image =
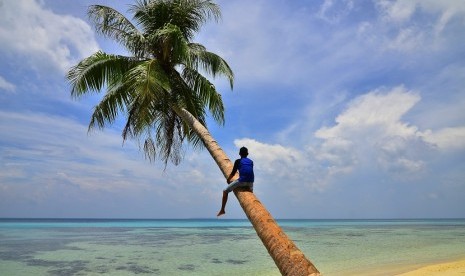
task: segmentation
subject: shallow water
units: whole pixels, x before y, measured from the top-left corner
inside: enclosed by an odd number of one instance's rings
[[[280,275],[273,262],[248,221],[244,220],[62,220],[22,220],[0,219],[0,275],[172,275]],[[403,268],[416,265],[465,257],[465,220],[278,220],[279,224],[324,275],[348,275],[352,274],[385,275],[396,272],[396,268]]]

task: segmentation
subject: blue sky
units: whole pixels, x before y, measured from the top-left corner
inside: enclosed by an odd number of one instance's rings
[[[255,193],[276,218],[390,218],[465,217],[465,6],[464,0],[388,0],[334,1],[235,0],[219,2],[224,16],[219,24],[207,24],[196,40],[226,59],[235,72],[235,87],[231,92],[224,80],[215,80],[227,108],[225,126],[207,125],[232,160],[237,158],[238,147],[247,146],[255,165]],[[207,152],[186,148],[184,161],[178,166],[147,162],[136,141],[121,142],[121,121],[103,131],[86,132],[91,111],[102,95],[92,95],[77,101],[71,99],[65,75],[70,66],[99,49],[113,53],[126,53],[119,45],[96,35],[86,16],[86,7],[91,4],[105,4],[126,12],[131,1],[102,1],[28,0],[0,1],[0,182],[0,217],[199,218],[214,218],[220,206],[221,192],[225,185],[222,175]],[[228,204],[226,218],[245,218],[236,200],[233,196]]]

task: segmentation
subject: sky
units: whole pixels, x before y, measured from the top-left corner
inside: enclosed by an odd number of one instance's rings
[[[208,128],[232,161],[238,157],[239,147],[246,146],[254,162],[255,176],[254,192],[275,218],[337,219],[342,218],[465,218],[465,0],[298,0],[294,1],[276,0],[218,0],[223,19],[205,25],[195,40],[226,59],[235,73],[234,90],[222,79],[213,80],[226,105],[225,126],[219,126],[209,119]],[[137,140],[123,141],[121,136],[123,117],[107,129],[87,132],[90,115],[103,94],[93,94],[78,100],[70,98],[70,88],[65,76],[70,67],[100,49],[109,53],[128,54],[119,44],[96,34],[85,12],[91,3],[112,6],[130,18],[128,11],[131,1],[91,0],[0,0],[0,217],[127,218],[215,218],[226,182],[207,151],[194,150],[186,144],[183,161],[179,166],[146,160]],[[224,218],[246,218],[237,201],[231,195]]]

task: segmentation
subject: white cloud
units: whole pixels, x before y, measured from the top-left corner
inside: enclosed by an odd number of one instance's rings
[[[412,92],[407,91],[404,87],[400,86],[395,88],[390,92],[385,94],[380,91],[375,91],[361,96],[353,100],[345,111],[336,118],[336,126],[329,128],[322,128],[315,133],[316,138],[329,139],[342,137],[346,137],[356,132],[366,133],[366,128],[371,128],[382,127],[381,131],[388,135],[396,135],[407,137],[415,133],[416,129],[400,121],[401,117],[415,105],[421,99],[418,95]]]
[[[440,15],[439,17],[441,21],[446,21],[444,23],[455,15],[465,15],[465,8],[463,0],[444,0],[440,1],[432,0],[398,0],[394,1],[382,0],[378,0],[375,2],[388,19],[395,21],[406,21],[411,19],[416,10],[421,10],[430,13],[435,13]]]
[[[360,39],[357,44],[369,46],[361,51],[374,50],[385,52],[387,49],[387,54],[391,51],[409,52],[407,53],[413,55],[406,60],[413,60],[416,55],[421,56],[436,54],[441,51],[449,52],[447,49],[454,48],[455,43],[451,43],[451,39],[463,40],[459,36],[451,35],[460,31],[463,27],[463,19],[465,16],[465,1],[462,0],[458,1],[453,0],[449,1],[421,0],[375,0],[374,4],[378,12],[376,20],[366,21],[359,23],[358,34]]]
[[[4,1],[0,13],[0,39],[2,43],[0,50],[4,55],[13,56],[21,55],[27,58],[28,66],[38,71],[52,69],[57,69],[64,72],[80,58],[96,51],[98,47],[90,26],[84,20],[68,15],[59,15],[44,7],[43,3],[35,0],[18,0],[16,1]]]
[[[392,40],[388,41],[386,47],[389,49],[404,51],[411,51],[417,49],[423,45],[424,41],[424,33],[413,28],[406,28],[400,30],[396,37]]]
[[[1,159],[0,182],[3,188],[17,193],[20,198],[29,197],[41,203],[54,196],[59,191],[67,192],[63,197],[69,197],[71,201],[85,194],[89,195],[102,193],[121,194],[129,194],[155,190],[152,182],[164,182],[160,166],[155,166],[144,160],[143,155],[131,142],[127,142],[123,149],[120,134],[109,131],[92,133],[88,136],[86,126],[65,118],[35,113],[24,113],[0,112],[0,131],[2,135],[0,141]],[[161,185],[156,191],[161,192],[166,189]],[[22,191],[29,188],[30,192]]]
[[[445,128],[434,131],[429,130],[422,132],[415,126],[403,121],[403,117],[420,101],[419,93],[408,91],[403,85],[387,91],[377,90],[358,97],[349,103],[347,109],[336,118],[334,127],[324,127],[315,132],[315,137],[322,139],[322,143],[318,147],[314,147],[315,155],[318,160],[328,162],[332,165],[344,168],[346,172],[357,166],[372,166],[376,164],[385,171],[394,175],[418,173],[425,169],[427,152],[453,148],[464,150],[465,146],[465,127]]]
[[[388,170],[395,168],[414,168],[415,159],[408,159],[404,155],[408,149],[407,142],[416,139],[417,128],[401,121],[401,117],[413,107],[420,99],[418,95],[408,91],[403,87],[397,87],[387,93],[379,91],[370,92],[355,99],[349,104],[347,109],[336,118],[336,125],[331,127],[324,127],[315,132],[316,137],[324,140],[319,148],[314,149],[318,160],[327,161],[330,165],[343,168],[343,171],[348,172],[358,165],[363,166],[367,165],[376,160],[380,166]]]
[[[417,2],[413,1],[395,1],[383,0],[374,1],[378,7],[383,13],[386,19],[392,21],[397,22],[401,22],[410,19],[415,10]]]
[[[419,135],[426,141],[437,146],[441,149],[447,150],[460,149],[465,149],[465,127],[457,127],[455,128],[446,128],[433,132],[431,130],[427,130]]]
[[[452,19],[457,16],[465,16],[465,1],[461,0],[445,0],[441,1],[431,0],[399,0],[395,1],[379,0],[376,3],[385,17],[384,18],[389,21],[401,24],[408,22],[414,15],[416,11],[422,11],[434,16],[437,18],[433,28],[436,34],[439,34]]]
[[[330,23],[337,23],[351,12],[354,7],[354,2],[350,0],[337,1],[329,0],[325,0],[321,6],[317,14],[319,18],[320,18]]]
[[[16,88],[17,87],[13,84],[4,79],[1,75],[0,77],[0,90],[4,90],[8,92],[14,92]]]
[[[243,138],[245,139],[238,139],[234,141],[236,147],[240,147],[245,146],[249,148],[249,152],[253,152],[254,157],[268,164],[275,162],[293,163],[297,161],[302,159],[301,153],[295,149],[283,147],[282,145],[276,144],[272,145],[261,143],[253,139]]]
[[[270,186],[277,191],[282,191],[291,195],[296,199],[300,198],[309,191],[322,191],[328,183],[316,177],[318,164],[313,161],[311,156],[307,152],[288,146],[277,144],[269,144],[248,138],[244,138],[233,141],[237,148],[244,146],[249,149],[249,155],[254,161],[254,167],[260,183],[264,183],[266,186]]]

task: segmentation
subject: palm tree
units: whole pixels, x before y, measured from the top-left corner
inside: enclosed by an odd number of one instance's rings
[[[214,86],[201,72],[213,77],[220,76],[226,77],[233,89],[233,73],[227,62],[217,55],[206,50],[204,46],[192,42],[194,36],[208,19],[219,20],[221,15],[219,6],[210,0],[137,0],[136,4],[130,7],[135,25],[123,15],[110,7],[97,5],[90,6],[88,10],[89,17],[93,22],[97,32],[118,42],[126,48],[130,56],[114,55],[99,51],[81,61],[69,70],[67,77],[71,85],[71,96],[77,98],[86,94],[106,90],[103,98],[93,111],[89,126],[89,131],[96,127],[101,129],[115,121],[119,114],[124,114],[126,122],[122,132],[123,140],[130,138],[137,138],[143,141],[143,148],[146,155],[150,160],[157,158],[163,160],[166,166],[169,161],[177,165],[182,159],[182,146],[188,142],[196,148],[206,147],[226,178],[233,167],[231,161],[210,134],[205,126],[207,111],[219,125],[224,123],[224,108],[221,96]],[[251,223],[281,272],[286,275],[319,275],[318,271],[313,265],[284,233],[254,194],[243,190],[236,190],[234,192]]]

